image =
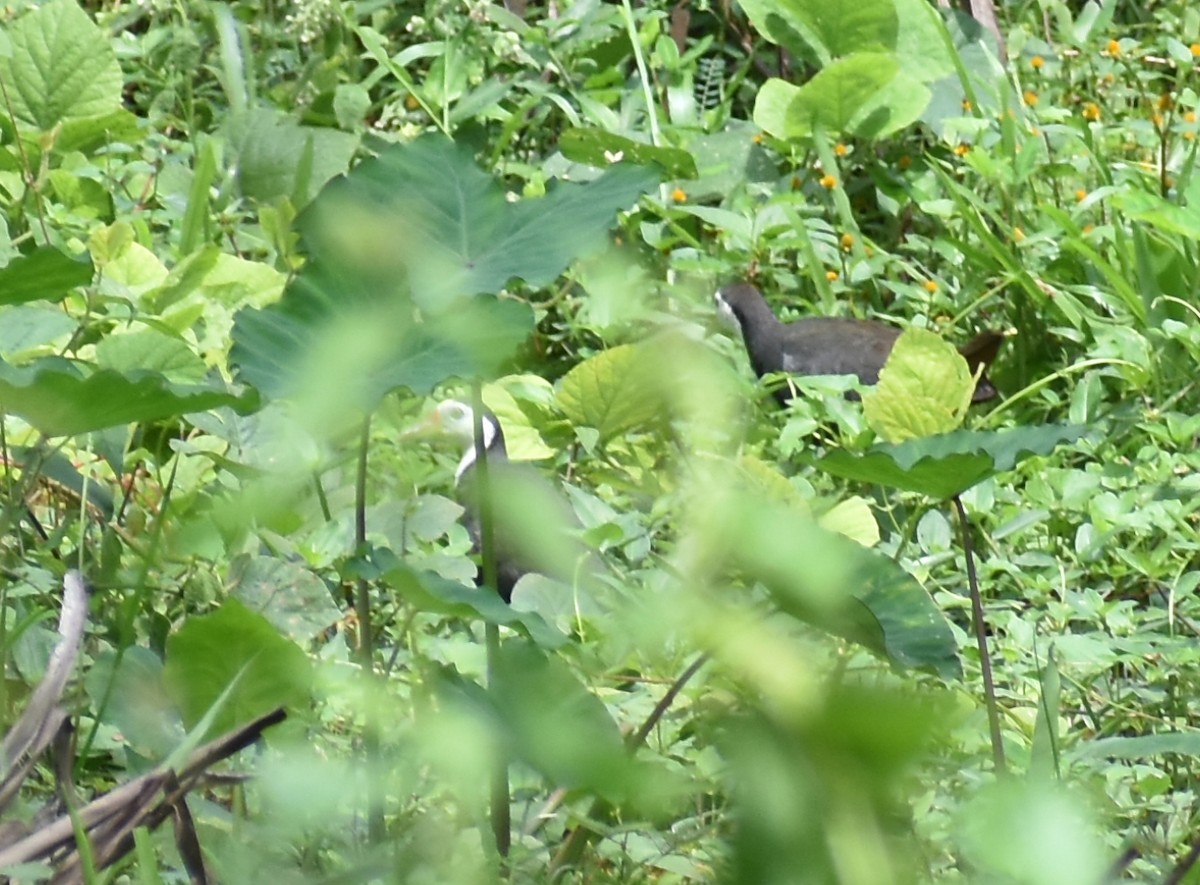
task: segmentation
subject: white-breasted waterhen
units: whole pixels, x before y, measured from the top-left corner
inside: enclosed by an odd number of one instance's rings
[[[758,377],[779,372],[802,376],[823,375],[855,375],[862,384],[875,384],[901,330],[878,321],[831,317],[808,317],[788,323],[780,322],[758,289],[749,283],[739,282],[723,286],[714,295],[718,311],[725,320],[740,330],[753,369]],[[1003,340],[1001,332],[982,332],[959,349],[973,374],[979,366],[987,366],[993,361]],[[997,390],[985,376],[980,375],[971,402],[982,402],[997,396]],[[784,405],[791,397],[790,389],[784,388],[774,394]]]
[[[595,557],[571,530],[579,525],[568,504],[541,474],[527,464],[510,462],[501,423],[495,414],[485,407],[481,417],[482,443],[488,467],[488,487],[492,509],[495,549],[497,593],[509,603],[518,580],[528,572],[537,572],[567,583],[592,573],[596,565]],[[410,438],[445,437],[457,443],[463,451],[455,472],[455,496],[464,508],[464,524],[473,542],[473,552],[478,553],[482,545],[481,486],[474,439],[474,411],[470,405],[454,400],[443,400],[418,426],[404,435]],[[480,568],[476,583],[483,584],[483,575]]]

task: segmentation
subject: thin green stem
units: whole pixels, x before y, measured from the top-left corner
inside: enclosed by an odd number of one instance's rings
[[[1007,770],[1000,726],[999,710],[995,690],[991,663],[987,642],[984,614],[974,561],[973,547],[970,534],[970,522],[960,497],[956,494],[952,499],[958,515],[964,551],[973,618],[973,628],[980,657],[981,672],[984,685],[985,703],[987,710],[995,770],[998,776],[1006,775]]]

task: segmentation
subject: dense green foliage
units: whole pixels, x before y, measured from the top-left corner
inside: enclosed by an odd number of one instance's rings
[[[1196,174],[1200,11],[1183,2],[1006,4],[1004,65],[990,33],[923,0],[498,5],[482,1],[10,2],[0,17],[0,630],[6,727],[46,670],[65,569],[78,566],[95,586],[73,713],[76,789],[90,797],[280,704],[290,718],[235,761],[255,778],[194,793],[189,801],[206,862],[219,881],[629,881],[795,883],[1163,881],[1197,838],[1193,759],[1200,754],[1199,498],[1200,176]],[[846,399],[844,379],[805,379],[787,410],[752,378],[740,343],[718,330],[710,294],[729,278],[753,278],[781,314],[875,315],[963,342],[978,328],[1012,330],[990,375],[1003,399],[961,414],[973,385],[884,383],[866,403]],[[477,565],[452,492],[458,453],[406,433],[435,399],[484,400],[504,425],[510,455],[554,479],[561,496],[522,489],[497,502],[495,517],[544,540],[552,577],[528,575],[509,606],[473,583]],[[165,826],[117,868],[132,881],[183,881],[183,866]],[[505,863],[497,855],[497,772],[509,771],[513,842]],[[48,763],[5,816],[29,820],[55,790]],[[971,631],[970,564],[983,592],[988,657]],[[578,518],[578,537],[555,547],[564,508]],[[917,366],[942,357],[912,345]]]

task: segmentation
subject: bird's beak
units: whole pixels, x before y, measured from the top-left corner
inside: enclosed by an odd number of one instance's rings
[[[400,434],[400,438],[404,440],[423,441],[441,438],[445,436],[441,413],[437,409],[433,409],[423,417]]]

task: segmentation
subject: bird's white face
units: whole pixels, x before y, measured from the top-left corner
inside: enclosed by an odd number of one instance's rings
[[[455,400],[445,400],[438,404],[431,418],[432,423],[440,432],[461,442],[472,443],[474,436],[474,412],[470,406]],[[484,421],[485,446],[490,422]]]
[[[721,289],[714,293],[714,300],[718,314],[725,323],[730,327],[736,330],[741,330],[741,324],[736,314],[732,308],[722,295]]]

